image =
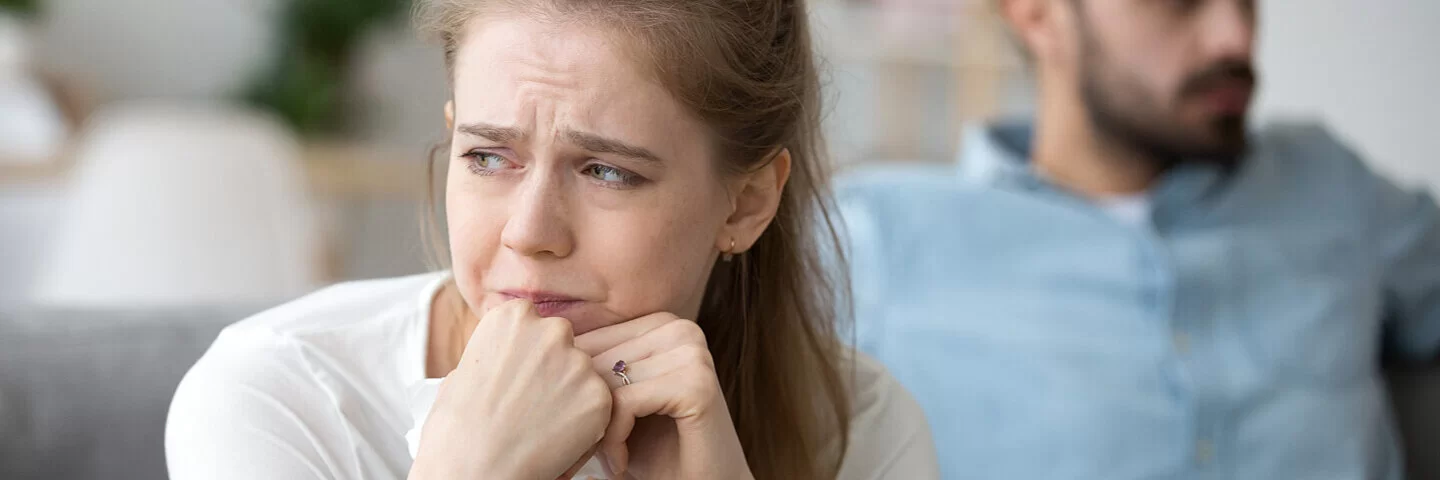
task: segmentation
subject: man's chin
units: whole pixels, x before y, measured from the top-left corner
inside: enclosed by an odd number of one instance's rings
[[[1188,163],[1207,163],[1230,164],[1236,163],[1248,150],[1248,137],[1245,118],[1241,116],[1235,117],[1231,116],[1212,119],[1190,128],[1190,134],[1171,137],[1171,141],[1158,141],[1151,145],[1160,158],[1168,158],[1169,162]]]
[[[1245,154],[1248,149],[1248,135],[1246,121],[1243,116],[1218,119],[1211,124],[1208,144],[1197,156],[1210,159],[1217,160],[1223,163],[1232,163]]]

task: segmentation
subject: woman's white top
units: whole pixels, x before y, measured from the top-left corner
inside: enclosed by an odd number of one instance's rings
[[[168,415],[165,444],[170,477],[175,480],[280,479],[399,479],[407,476],[421,425],[433,402],[439,380],[426,380],[429,313],[433,297],[449,277],[444,272],[399,278],[347,283],[334,286],[228,326],[181,382]],[[936,455],[923,413],[909,393],[872,359],[858,354],[849,444],[839,479],[938,479]],[[604,477],[594,460],[575,478]]]

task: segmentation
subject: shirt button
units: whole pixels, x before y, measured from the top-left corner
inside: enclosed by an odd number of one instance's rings
[[[1213,459],[1214,455],[1214,447],[1212,442],[1203,439],[1196,442],[1195,447],[1195,458],[1197,463],[1204,464],[1210,463]]]
[[[1190,344],[1190,340],[1188,335],[1182,332],[1173,333],[1172,340],[1173,346],[1177,352],[1183,355],[1189,353]]]

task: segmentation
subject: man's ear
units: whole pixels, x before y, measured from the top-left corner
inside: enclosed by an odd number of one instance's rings
[[[1000,15],[1031,57],[1038,59],[1050,57],[1055,47],[1058,34],[1055,27],[1057,7],[1052,4],[1057,0],[1000,0]]]
[[[449,100],[445,103],[444,112],[446,124],[446,130],[451,132],[454,128],[454,105],[453,100]]]
[[[717,250],[727,253],[738,254],[750,249],[776,216],[792,166],[792,159],[789,150],[782,148],[773,154],[763,167],[746,173],[731,186],[732,212],[716,241]]]

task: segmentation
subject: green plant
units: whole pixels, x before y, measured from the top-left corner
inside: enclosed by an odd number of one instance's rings
[[[343,127],[343,84],[356,43],[369,28],[406,12],[411,4],[410,0],[288,0],[281,20],[278,46],[281,50],[274,65],[252,85],[245,96],[247,101],[273,111],[288,122],[299,132],[306,135],[333,133]]]
[[[34,14],[38,10],[39,0],[0,0],[0,11],[4,11],[17,12],[22,15]]]

